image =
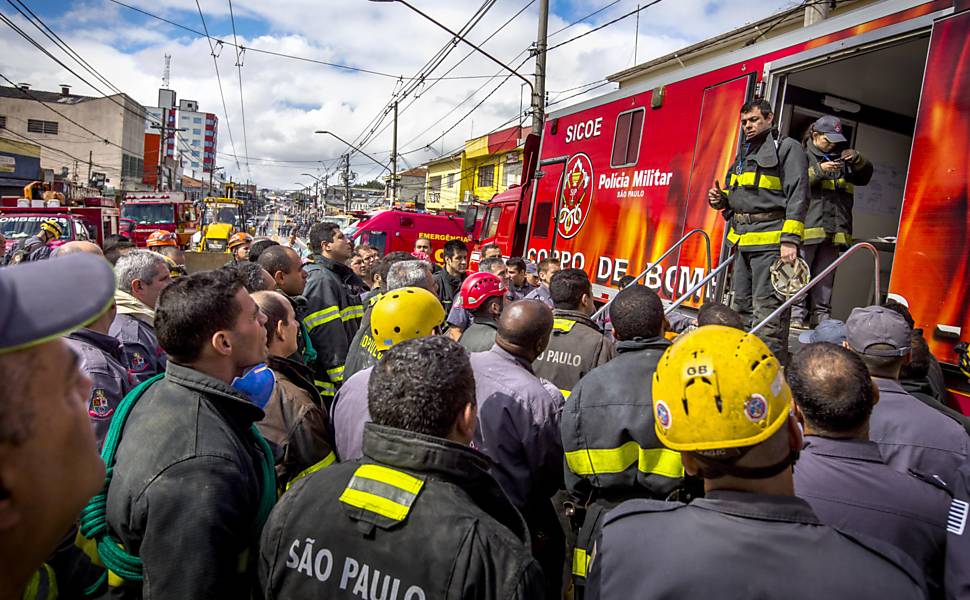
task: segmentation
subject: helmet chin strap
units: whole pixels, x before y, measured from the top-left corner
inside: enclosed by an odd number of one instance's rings
[[[748,452],[749,448],[726,459],[718,459],[699,453],[689,453],[702,465],[697,476],[706,479],[716,479],[726,476],[730,476],[742,479],[766,479],[777,475],[795,464],[799,456],[800,450],[796,448],[790,449],[788,454],[780,461],[771,465],[758,467],[749,467],[739,466],[734,464]]]

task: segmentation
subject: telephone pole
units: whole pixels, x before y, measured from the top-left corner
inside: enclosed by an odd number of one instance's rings
[[[350,153],[344,154],[344,161],[342,177],[345,190],[345,212],[350,212],[351,199],[350,182]]]
[[[397,199],[397,143],[398,121],[398,101],[393,102],[393,111],[394,115],[391,160],[391,206],[393,206]]]
[[[533,123],[532,130],[534,134],[541,135],[544,121],[545,76],[546,68],[547,37],[549,0],[540,0],[538,29],[535,50],[536,61],[535,66],[535,82],[532,100]]]
[[[152,124],[151,128],[160,130],[159,152],[157,163],[157,172],[156,191],[163,191],[162,183],[165,153],[169,132],[176,132],[185,131],[187,128],[171,127],[167,126],[168,118],[168,108],[162,107],[162,118],[160,124]]]

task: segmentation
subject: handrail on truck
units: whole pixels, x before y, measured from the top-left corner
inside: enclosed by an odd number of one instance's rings
[[[737,253],[731,254],[715,269],[689,289],[680,297],[668,306],[664,311],[665,316],[669,314],[694,294],[700,287],[705,286],[722,272],[726,271],[727,267],[732,264],[736,257]]]
[[[879,252],[872,244],[861,242],[852,246],[847,250],[830,265],[812,279],[803,287],[763,320],[749,331],[754,334],[770,321],[792,306],[796,302],[805,296],[808,291],[833,271],[851,255],[862,248],[869,250],[872,254],[874,259],[874,303],[879,304],[881,296],[880,281],[880,263]]]
[[[637,283],[651,270],[657,265],[661,263],[687,240],[695,234],[699,234],[703,236],[706,246],[706,262],[707,270],[711,271],[711,241],[708,233],[701,229],[693,229],[685,234],[682,238],[669,248],[657,259],[649,263],[643,271],[636,277],[632,283]],[[591,318],[595,321],[605,312],[615,298],[615,293],[600,309],[595,312]]]

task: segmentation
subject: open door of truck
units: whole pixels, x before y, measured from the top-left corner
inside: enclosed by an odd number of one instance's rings
[[[951,363],[957,362],[952,346],[960,339],[970,339],[970,307],[966,298],[970,284],[970,142],[970,10],[965,10],[933,23],[905,189],[895,257],[889,291],[906,299],[918,327],[922,327],[934,354],[941,360]]]

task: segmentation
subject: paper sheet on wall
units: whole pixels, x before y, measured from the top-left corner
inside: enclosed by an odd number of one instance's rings
[[[865,186],[856,186],[854,196],[854,210],[858,211],[897,217],[900,213],[905,184],[904,171],[895,166],[876,163],[871,181]]]

